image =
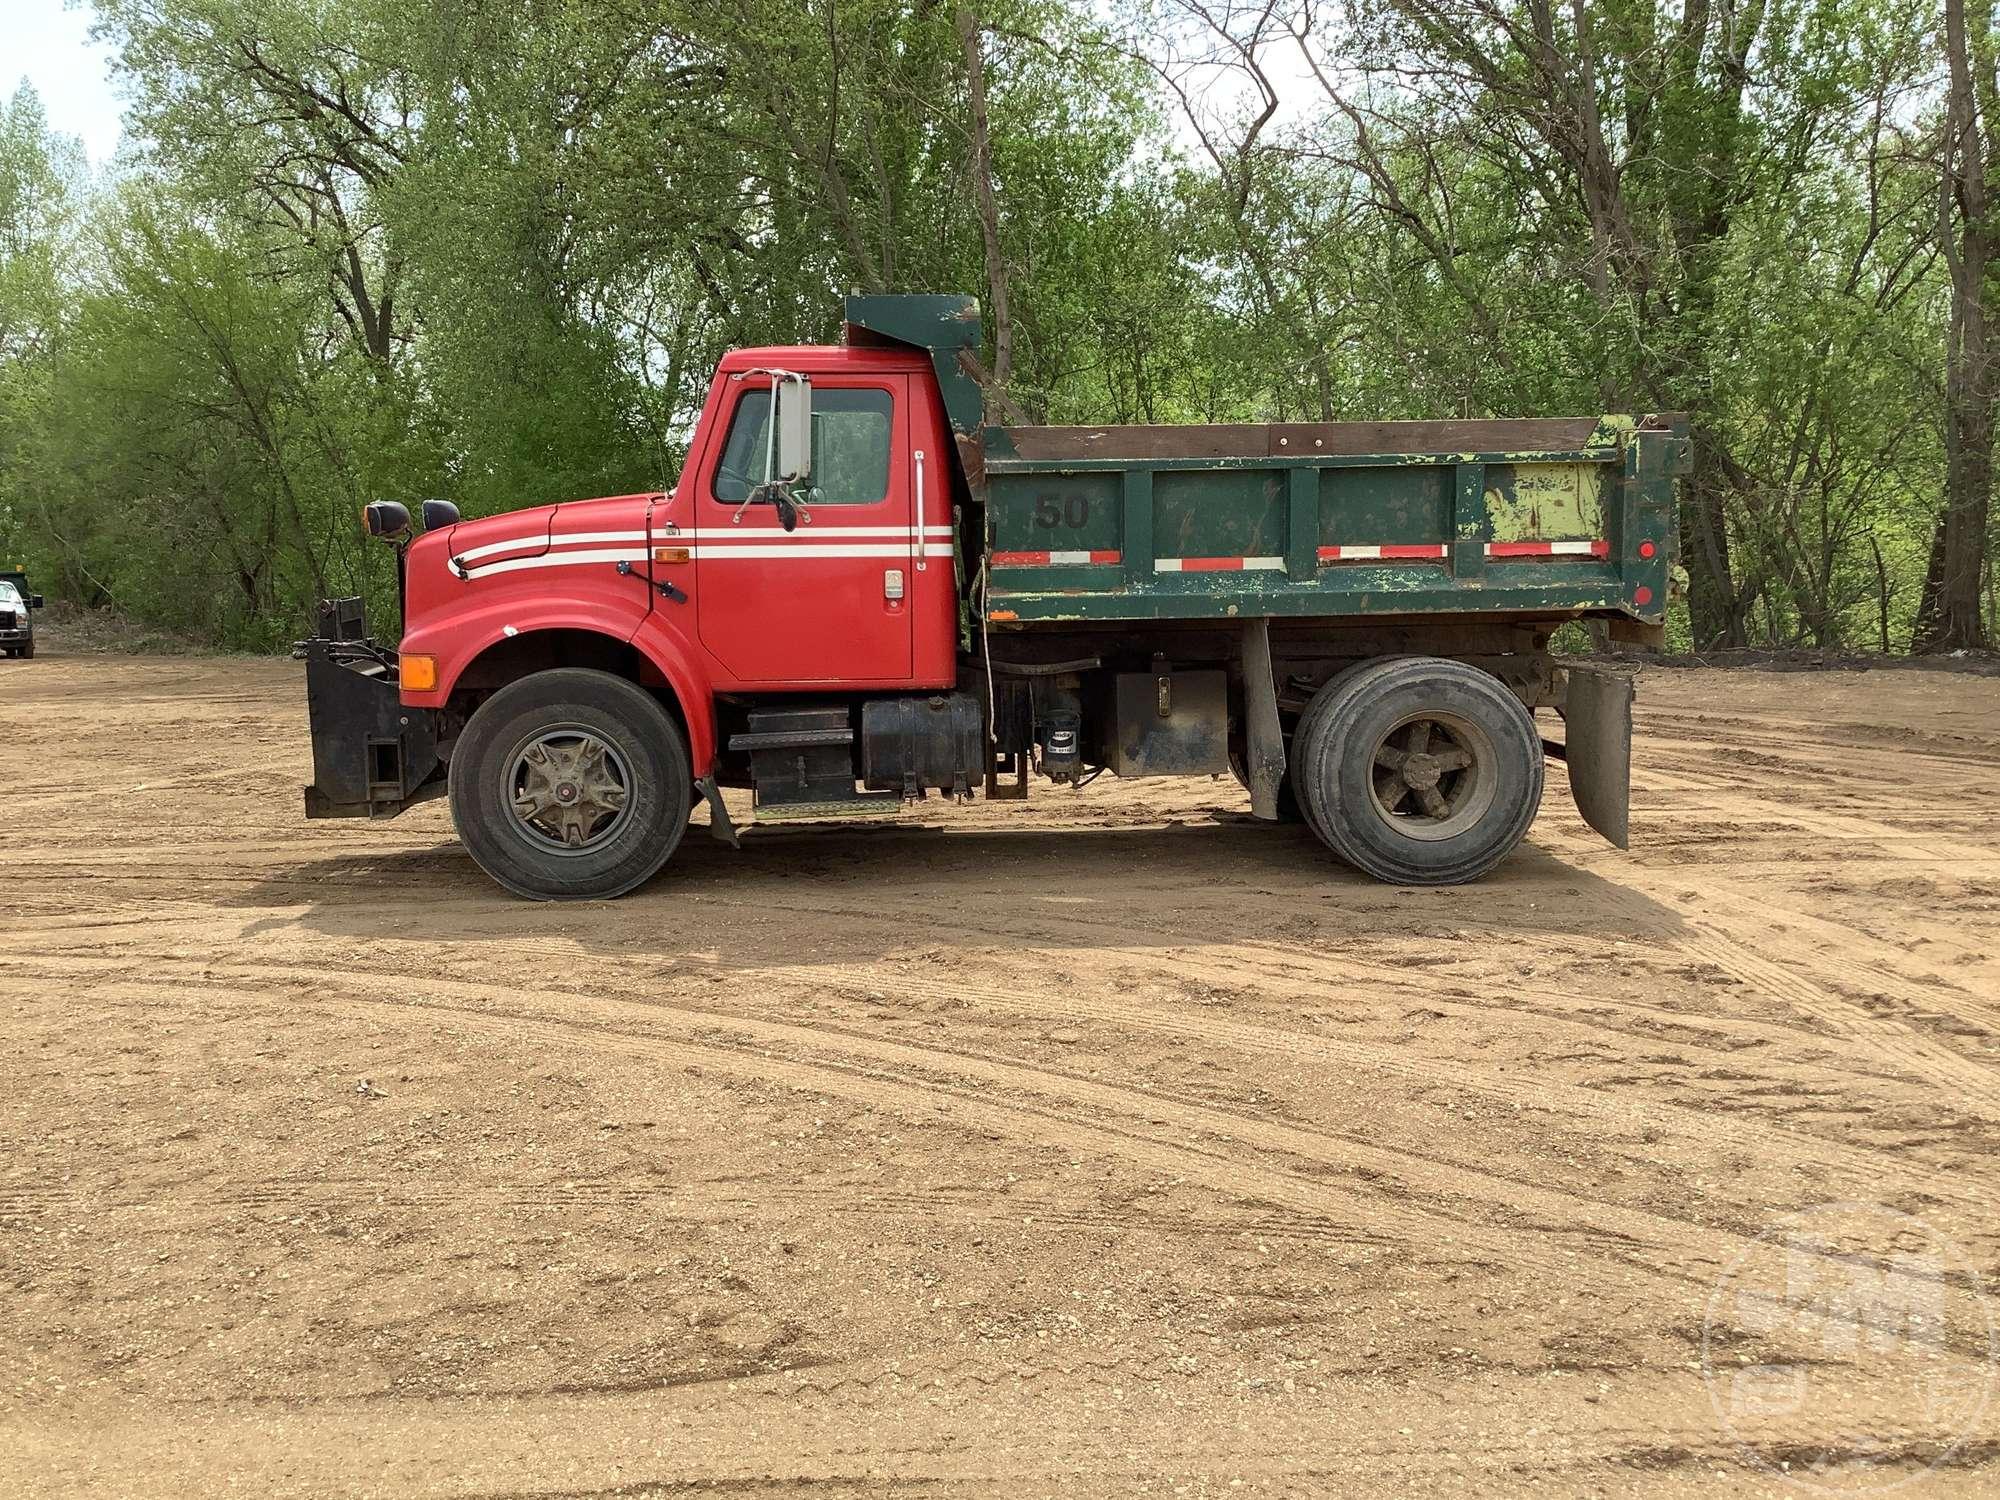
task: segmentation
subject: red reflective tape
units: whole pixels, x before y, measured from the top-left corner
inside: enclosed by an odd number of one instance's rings
[[[1122,560],[1122,553],[1115,550],[997,551],[989,555],[994,566],[1079,566],[1117,564]]]
[[[1318,548],[1317,559],[1322,562],[1343,561],[1362,561],[1439,560],[1447,556],[1447,547],[1443,544],[1346,544]]]
[[[1589,556],[1599,558],[1609,557],[1609,542],[1604,540],[1567,540],[1558,542],[1542,541],[1494,542],[1486,544],[1486,556],[1503,558],[1512,557]]]
[[[1242,557],[1217,557],[1213,558],[1180,558],[1180,570],[1186,572],[1229,571],[1243,570],[1246,560]]]

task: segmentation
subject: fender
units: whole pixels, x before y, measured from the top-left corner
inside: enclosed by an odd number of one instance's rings
[[[693,775],[698,781],[712,774],[716,745],[713,687],[707,673],[698,663],[685,637],[658,608],[646,614],[628,641],[661,674],[680,705],[688,736]]]
[[[438,687],[424,692],[404,691],[400,700],[408,707],[437,709],[445,706],[464,671],[494,646],[507,639],[558,630],[584,632],[634,647],[659,675],[678,702],[687,732],[694,777],[709,775],[716,750],[712,687],[678,632],[640,600],[630,602],[601,598],[550,608],[546,600],[525,601],[517,597],[491,600],[472,608],[450,612],[409,632],[402,641],[402,652],[433,654],[438,660]],[[531,627],[518,624],[526,614],[533,619]]]

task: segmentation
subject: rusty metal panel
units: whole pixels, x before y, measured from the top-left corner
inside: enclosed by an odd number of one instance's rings
[[[1119,776],[1218,774],[1228,770],[1228,714],[1226,674],[1220,669],[1153,673],[1120,673],[1115,676],[1111,738],[1104,762]]]
[[[1686,425],[1677,418],[1606,417],[1547,421],[1181,428],[987,429],[986,538],[995,562],[989,622],[1271,618],[1516,613],[1554,618],[1609,615],[1652,625],[1664,619],[1675,542],[1673,479],[1685,463]],[[1333,452],[1391,441],[1409,443],[1402,451]],[[1319,447],[1292,457],[1293,442],[1318,442]]]

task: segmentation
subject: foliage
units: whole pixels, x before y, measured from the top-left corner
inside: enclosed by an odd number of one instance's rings
[[[615,0],[99,0],[133,97],[128,155],[95,181],[25,92],[0,111],[0,543],[60,594],[228,643],[270,649],[301,632],[321,591],[362,590],[379,611],[394,590],[389,558],[352,524],[366,498],[448,496],[470,514],[669,482],[718,355],[730,346],[833,337],[846,290],[975,290],[1008,313],[994,352],[995,409],[1053,422],[1366,418],[1683,409],[1695,420],[1699,464],[1682,513],[1692,597],[1673,624],[1680,641],[1907,649],[1946,517],[1967,406],[1945,370],[1961,224],[1941,212],[1947,117],[1937,18],[1887,0],[1751,0],[1719,6],[1490,0],[1124,0]],[[1987,634],[1997,607],[1988,534],[1977,553]],[[1991,64],[1990,11],[1975,9],[1973,54]]]

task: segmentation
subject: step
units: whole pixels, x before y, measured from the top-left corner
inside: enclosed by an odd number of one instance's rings
[[[788,803],[755,807],[753,820],[755,824],[847,820],[877,818],[900,812],[904,806],[902,797],[892,795],[817,802]]]

